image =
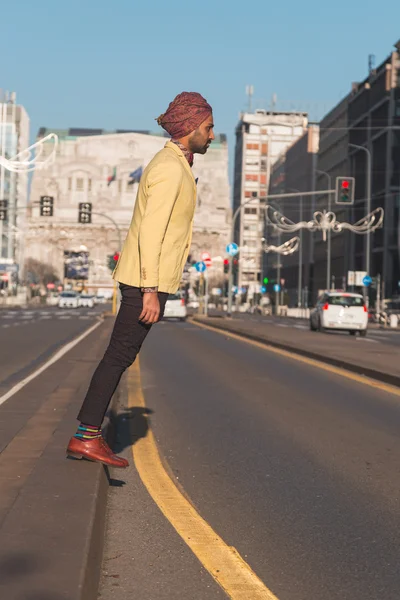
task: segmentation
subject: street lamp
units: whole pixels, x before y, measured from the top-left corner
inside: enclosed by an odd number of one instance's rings
[[[366,152],[367,156],[366,184],[366,189],[367,211],[368,215],[371,211],[371,205],[372,173],[372,162],[371,153],[369,149],[363,146],[358,145],[349,143],[349,147]],[[365,269],[368,275],[370,275],[370,231],[367,232],[366,247],[366,254]]]
[[[232,289],[233,285],[233,257],[231,254],[229,257],[229,264],[228,287],[228,299],[227,316],[231,317],[232,313],[232,305],[233,293]],[[245,202],[240,204],[235,211],[232,218],[231,237],[232,241],[234,240],[235,228],[236,221],[243,207],[253,201],[261,202],[258,197],[252,197]]]
[[[331,289],[331,230],[329,230],[327,237],[327,262],[326,285],[327,290]],[[322,175],[326,176],[328,183],[328,189],[331,189],[331,176],[327,172],[320,170],[316,170],[316,173]],[[331,212],[331,194],[328,194],[328,212]]]
[[[266,242],[265,238],[262,238],[262,248],[265,253],[273,252],[278,254],[277,277],[277,283],[279,287],[275,294],[276,301],[275,302],[275,309],[276,315],[279,315],[279,307],[280,287],[281,283],[280,270],[281,267],[279,255],[287,256],[292,254],[298,250],[301,242],[300,237],[296,236],[278,246],[272,245],[268,246],[264,243]],[[279,237],[280,240],[280,234]]]
[[[298,308],[301,308],[302,300],[302,268],[303,256],[302,229],[300,229],[300,244],[299,253],[298,276]],[[302,195],[300,195],[300,201],[299,205],[300,213],[300,221],[304,220],[303,219],[303,208]],[[300,190],[293,188],[288,188],[292,191],[301,194]]]

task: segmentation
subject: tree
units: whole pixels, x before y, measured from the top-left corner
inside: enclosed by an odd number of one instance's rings
[[[55,283],[59,281],[59,277],[53,266],[50,264],[42,262],[33,258],[28,258],[25,262],[25,269],[26,279],[28,283],[45,286],[49,283]]]

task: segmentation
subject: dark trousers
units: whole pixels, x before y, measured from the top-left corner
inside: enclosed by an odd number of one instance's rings
[[[117,387],[123,373],[135,360],[152,325],[146,325],[138,320],[143,308],[143,295],[139,288],[120,284],[122,300],[108,347],[92,378],[89,388],[78,416],[79,421],[86,424],[100,427],[114,392]],[[168,294],[159,292],[160,310],[160,319],[163,314]]]

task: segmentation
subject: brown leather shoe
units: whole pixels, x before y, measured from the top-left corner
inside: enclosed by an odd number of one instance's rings
[[[100,463],[117,468],[125,468],[129,466],[129,461],[114,454],[102,437],[91,440],[81,440],[75,437],[72,437],[67,448],[67,456],[77,459],[84,459]]]

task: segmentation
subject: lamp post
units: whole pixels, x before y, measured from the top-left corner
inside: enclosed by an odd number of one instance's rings
[[[300,238],[299,253],[298,276],[298,308],[301,308],[302,300],[302,274],[303,250],[302,229],[300,229]],[[299,205],[300,221],[304,220],[303,219],[303,205],[301,191],[295,188],[289,188],[294,192],[300,194],[300,201]]]
[[[231,255],[229,256],[228,295],[228,303],[227,316],[231,318],[232,312],[232,302],[233,294],[232,290],[233,284],[233,256]],[[232,220],[231,235],[231,240],[234,241],[235,227],[236,221],[243,207],[253,201],[258,201],[259,203],[259,198],[255,197],[252,197],[245,202],[240,204],[237,208],[233,214]]]
[[[331,230],[329,229],[327,236],[327,262],[326,283],[326,287],[328,291],[331,287]],[[316,170],[316,173],[322,175],[326,176],[328,183],[328,189],[331,189],[331,176],[327,172],[320,170]],[[332,195],[328,194],[328,212],[331,212],[331,196]]]
[[[372,159],[370,150],[366,147],[350,143],[348,146],[366,152],[367,156],[366,183],[366,189],[367,211],[368,215],[371,211],[371,200],[372,178]],[[370,232],[368,230],[366,240],[366,250],[365,269],[368,275],[370,275]]]
[[[267,246],[265,243],[265,238],[262,238],[262,250],[266,253],[273,252],[278,254],[278,261],[277,274],[278,288],[275,294],[275,312],[278,317],[279,311],[280,302],[279,300],[281,291],[280,286],[281,286],[280,271],[281,264],[280,263],[280,255],[287,256],[294,253],[299,249],[300,243],[300,237],[296,236],[287,241],[282,244],[277,246],[273,245]]]

